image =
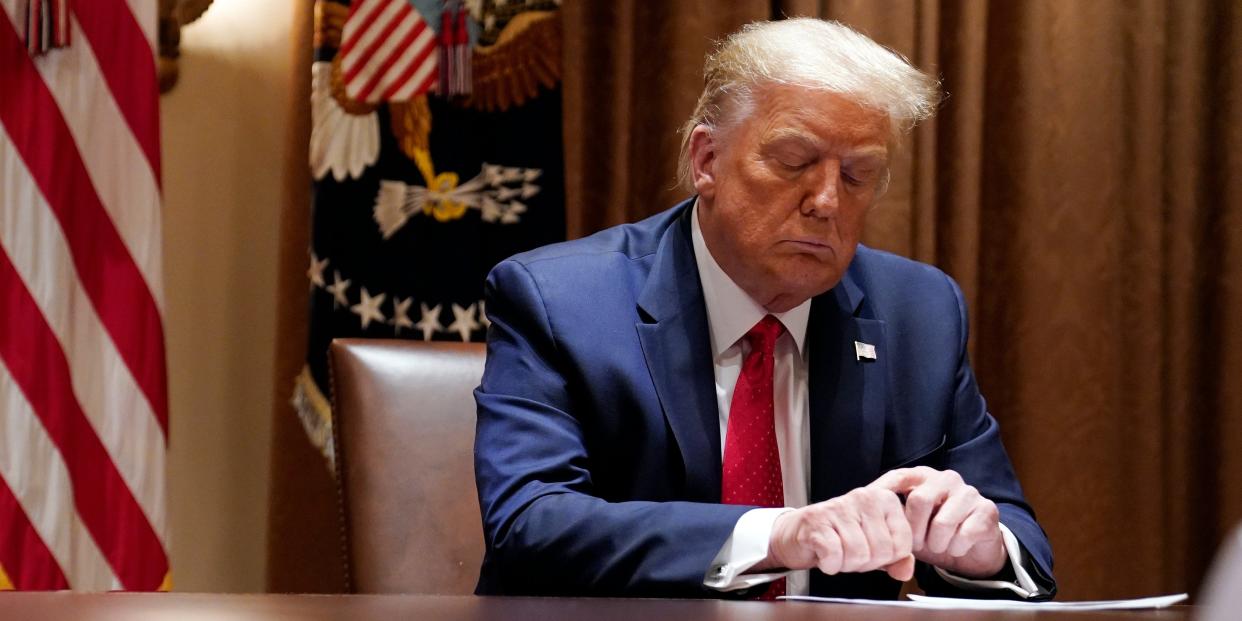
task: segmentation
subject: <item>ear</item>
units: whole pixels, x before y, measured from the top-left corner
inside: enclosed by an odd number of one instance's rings
[[[711,200],[714,196],[715,186],[714,167],[717,153],[712,131],[708,126],[700,124],[692,130],[689,143],[689,157],[691,180],[696,192],[699,196]]]

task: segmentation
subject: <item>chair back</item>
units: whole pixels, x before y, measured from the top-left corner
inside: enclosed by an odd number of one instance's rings
[[[473,469],[473,443],[476,415],[472,392],[481,379],[485,354],[483,344],[359,339],[336,339],[330,346],[334,439],[338,493],[344,526],[343,545],[345,569],[351,593],[472,594],[483,555],[483,537]]]

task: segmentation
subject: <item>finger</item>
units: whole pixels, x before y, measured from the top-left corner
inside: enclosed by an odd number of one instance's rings
[[[929,472],[936,472],[929,468],[908,468],[888,471],[871,483],[869,487],[879,487],[899,494],[904,493],[915,487],[924,483],[929,476]]]
[[[907,494],[905,502],[905,516],[911,530],[911,549],[918,553],[924,549],[929,523],[936,511],[949,495],[947,487],[933,483],[926,483],[912,490]]]
[[[893,545],[893,559],[899,559],[912,554],[912,533],[910,525],[905,515],[904,510],[894,494],[890,503],[885,509],[884,517]]]
[[[911,538],[909,525],[904,516],[899,505],[887,514],[888,524],[893,541],[895,553],[898,557],[896,562],[891,563],[884,567],[884,571],[893,578],[902,582],[912,579],[915,560],[910,545]]]
[[[986,511],[982,505],[977,505],[975,510],[971,512],[961,524],[949,545],[947,551],[949,555],[955,558],[965,556],[975,545],[995,539],[999,532],[997,523],[990,512]]]
[[[943,554],[947,549],[953,537],[964,520],[974,509],[976,504],[981,498],[975,488],[968,486],[961,486],[951,493],[935,513],[929,524],[925,545],[926,549],[935,554]]]
[[[913,577],[915,565],[915,557],[912,555],[908,555],[896,562],[885,567],[884,570],[889,576],[896,580],[903,582],[910,580]]]
[[[825,524],[823,529],[818,529],[811,539],[811,545],[816,556],[816,565],[820,571],[828,575],[834,575],[842,571],[843,556],[842,540],[834,529]]]
[[[885,512],[879,504],[883,501],[878,498],[867,498],[861,514],[861,526],[869,547],[871,554],[865,565],[863,570],[867,571],[880,568],[893,562],[902,556],[896,553],[893,539]],[[887,491],[877,492],[885,494],[896,500],[895,496]]]
[[[861,571],[871,557],[871,550],[866,536],[858,520],[848,518],[837,521],[833,525],[837,534],[840,538],[842,547],[842,562],[839,572],[854,572]]]

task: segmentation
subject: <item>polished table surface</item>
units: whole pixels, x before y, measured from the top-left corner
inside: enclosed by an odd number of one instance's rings
[[[617,620],[661,621],[723,620],[892,620],[897,621],[961,619],[966,620],[1090,620],[1095,621],[1192,620],[1194,607],[1179,606],[1162,610],[1102,612],[982,612],[938,611],[869,606],[796,602],[756,602],[634,599],[572,599],[405,595],[301,595],[153,594],[118,593],[98,594],[0,592],[0,619],[30,621],[63,619],[149,621],[165,619],[240,621],[319,619],[381,620],[426,619],[498,621]]]

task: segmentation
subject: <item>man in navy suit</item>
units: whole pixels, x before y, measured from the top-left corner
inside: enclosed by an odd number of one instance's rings
[[[858,245],[864,220],[887,186],[888,160],[899,137],[934,110],[940,96],[935,81],[867,38],[834,22],[800,19],[750,25],[730,37],[707,60],[705,90],[684,134],[683,175],[697,196],[644,221],[515,256],[495,267],[487,282],[488,359],[477,397],[476,474],[487,546],[478,593],[704,597],[802,594],[892,598],[914,574],[928,593],[990,597],[1045,598],[1055,592],[1050,546],[1024,498],[966,358],[966,311],[958,286],[937,269]]]

